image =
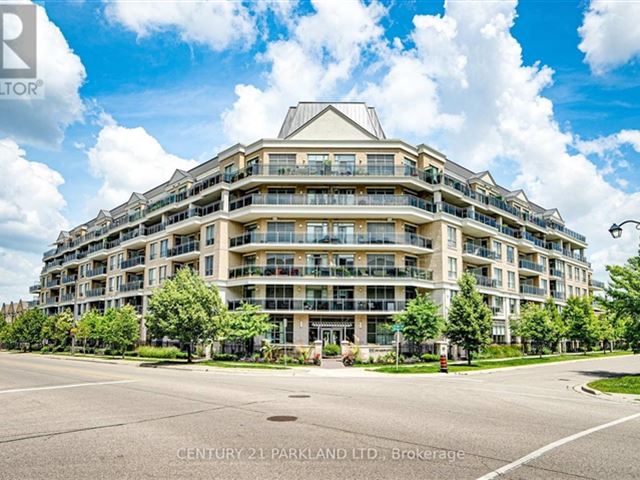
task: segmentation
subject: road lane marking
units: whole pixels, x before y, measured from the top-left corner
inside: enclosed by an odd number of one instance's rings
[[[59,385],[55,386],[37,387],[16,389],[6,390],[0,390],[0,394],[15,393],[25,392],[46,390],[50,390],[91,386],[109,385],[131,383],[137,380],[119,380],[117,381],[93,382],[74,384]]]
[[[498,477],[532,460],[537,458],[546,453],[556,448],[592,433],[626,422],[640,417],[640,412],[632,415],[615,420],[577,433],[551,443],[514,461],[479,478],[476,480],[490,480]]]

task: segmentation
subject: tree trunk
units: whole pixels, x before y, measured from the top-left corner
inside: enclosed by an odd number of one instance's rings
[[[188,356],[187,361],[188,359],[188,363],[192,363],[192,342],[189,342],[188,349]]]
[[[467,358],[468,362],[468,366],[471,366],[472,354],[470,350],[468,350]]]

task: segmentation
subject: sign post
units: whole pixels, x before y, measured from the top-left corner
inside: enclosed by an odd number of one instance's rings
[[[395,323],[393,326],[393,331],[395,332],[396,340],[396,370],[398,370],[399,366],[400,343],[400,332],[401,332],[404,325],[399,323]]]
[[[439,349],[440,359],[440,372],[443,373],[448,373],[447,352],[447,343],[445,342],[437,342],[436,344]]]

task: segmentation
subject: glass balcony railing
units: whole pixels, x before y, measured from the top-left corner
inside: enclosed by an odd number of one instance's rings
[[[406,300],[384,299],[366,299],[358,300],[346,299],[342,300],[322,299],[301,299],[283,298],[279,299],[263,298],[246,298],[248,299],[235,300],[229,301],[229,309],[234,310],[240,307],[242,303],[248,303],[260,306],[263,310],[308,311],[356,311],[379,312],[395,312],[404,310],[406,304]]]
[[[143,288],[144,284],[143,280],[135,280],[137,281],[133,281],[122,284],[119,287],[119,291],[122,292],[127,292],[140,290]]]
[[[62,277],[62,284],[67,284],[74,283],[77,279],[77,275],[73,274],[74,275],[67,275]]]
[[[46,305],[50,305],[57,304],[59,300],[59,297],[47,297],[44,302]]]
[[[463,249],[463,253],[472,255],[488,259],[493,260],[497,259],[497,253],[494,251],[482,246],[471,243],[465,243]]]
[[[551,291],[551,295],[554,299],[562,301],[566,300],[565,299],[565,294],[564,292],[556,291]]]
[[[521,284],[520,287],[520,293],[528,295],[540,296],[544,296],[547,294],[546,293],[545,289],[525,284]]]
[[[48,288],[56,287],[60,285],[60,279],[58,278],[54,278],[56,279],[52,279],[46,280],[45,285]]]
[[[135,256],[123,261],[119,264],[121,269],[125,269],[130,268],[135,266],[144,265],[145,261],[145,259],[144,255],[138,255],[140,256]]]
[[[266,206],[277,205],[300,206],[343,206],[366,207],[405,206],[412,207],[431,212],[435,210],[433,204],[426,200],[410,195],[361,195],[319,194],[315,195],[293,194],[254,194],[233,201],[230,205],[231,211],[250,206]]]
[[[86,277],[93,277],[97,276],[104,275],[108,272],[106,266],[98,266],[93,268],[86,271]]]
[[[432,249],[432,240],[415,234],[405,233],[378,233],[356,234],[327,233],[313,234],[300,234],[289,232],[273,232],[264,234],[262,233],[251,232],[246,234],[231,238],[230,243],[231,248],[253,243],[262,244],[276,244],[287,243],[349,245],[408,245],[428,249]]]
[[[38,293],[41,289],[41,285],[39,284],[34,284],[29,287],[29,293]]]
[[[428,280],[432,280],[433,276],[432,271],[415,267],[342,267],[324,266],[264,265],[262,266],[252,265],[233,268],[229,270],[229,279],[252,277],[271,277],[271,276],[327,278],[335,277],[342,278],[398,278]]]
[[[601,289],[603,289],[605,288],[605,284],[604,282],[593,279],[590,280],[590,285],[593,287]]]
[[[497,280],[480,274],[474,274],[474,277],[478,286],[483,287],[493,288],[497,288]]]
[[[199,241],[192,241],[190,242],[176,246],[168,250],[168,256],[171,257],[193,252],[199,252]]]
[[[552,277],[559,278],[564,278],[565,276],[564,272],[560,270],[553,268],[550,269],[550,274]]]
[[[521,269],[525,269],[542,273],[545,272],[545,267],[543,264],[539,264],[529,260],[524,259],[520,259],[519,262],[519,268]]]
[[[86,290],[85,295],[88,297],[95,297],[104,296],[105,294],[105,287],[99,287],[95,288]]]
[[[75,293],[69,293],[60,296],[60,303],[70,303],[75,301]]]

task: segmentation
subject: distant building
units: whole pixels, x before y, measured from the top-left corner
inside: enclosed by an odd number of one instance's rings
[[[20,315],[27,310],[31,308],[35,308],[37,305],[37,301],[24,301],[21,299],[16,302],[3,303],[1,308],[0,313],[5,322],[11,323]]]

